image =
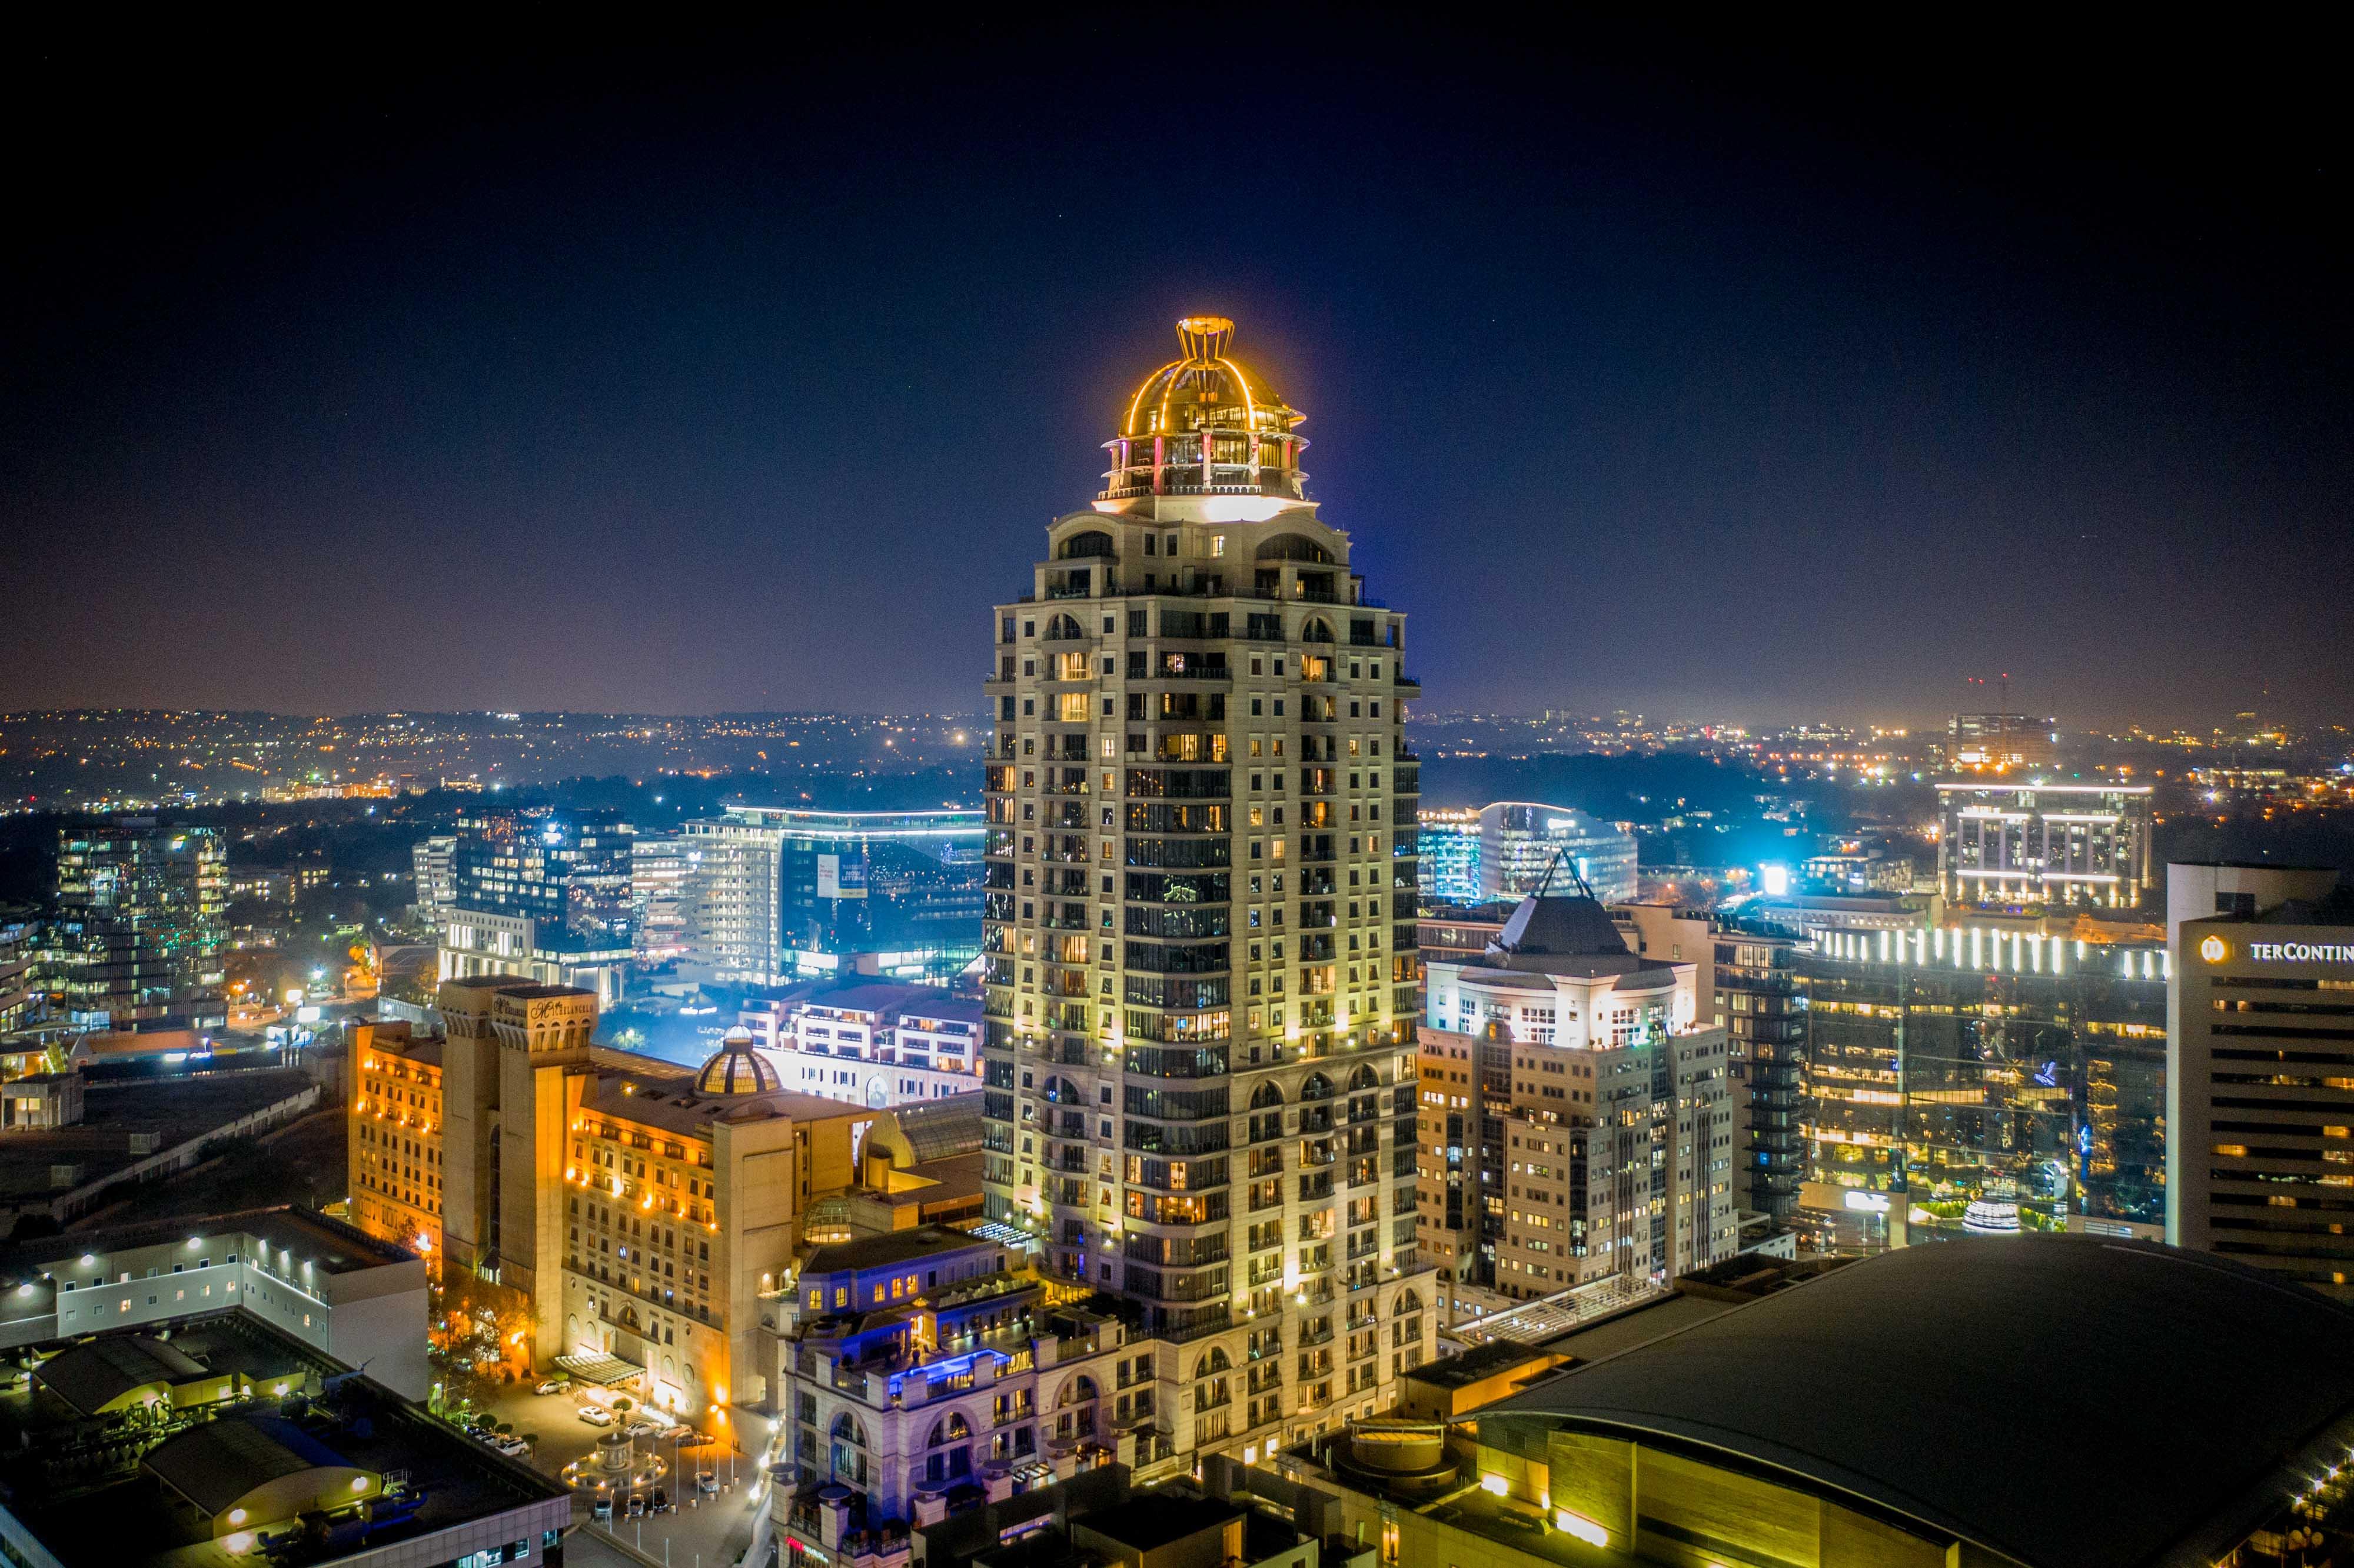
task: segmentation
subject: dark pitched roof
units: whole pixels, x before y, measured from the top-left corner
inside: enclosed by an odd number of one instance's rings
[[[1592,897],[1532,895],[1523,899],[1507,920],[1493,947],[1512,955],[1597,956],[1628,956],[1630,951],[1605,907]]]
[[[1831,1492],[1850,1494],[2038,1568],[2115,1568],[2214,1559],[2274,1514],[2296,1487],[2342,1454],[2354,1414],[2354,1313],[2317,1295],[2218,1258],[2138,1242],[2050,1237],[1920,1246],[1887,1253],[1563,1373],[1481,1411],[1482,1418],[1523,1412],[1766,1466]],[[2097,1489],[2052,1486],[2052,1477],[2082,1472],[2089,1458],[2103,1478]]]
[[[42,1364],[36,1372],[40,1382],[84,1415],[93,1414],[130,1391],[156,1383],[177,1386],[199,1380],[208,1375],[203,1365],[167,1342],[145,1335],[100,1340],[69,1348]]]

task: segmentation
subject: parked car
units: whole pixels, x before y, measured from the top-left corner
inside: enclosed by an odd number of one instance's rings
[[[633,1494],[628,1499],[626,1510],[626,1517],[632,1520],[642,1519],[645,1515],[646,1506],[644,1499]]]
[[[494,1439],[491,1445],[498,1451],[508,1457],[522,1458],[527,1457],[530,1451],[529,1445],[519,1437],[512,1436],[503,1436]]]
[[[675,1511],[675,1505],[669,1499],[665,1491],[658,1487],[653,1490],[649,1506],[649,1512],[657,1515],[672,1513]]]
[[[539,1383],[535,1386],[534,1393],[537,1395],[551,1395],[566,1392],[570,1387],[568,1379],[559,1378],[549,1378]]]
[[[599,1496],[592,1504],[592,1520],[610,1524],[614,1516],[614,1506],[612,1499],[609,1496]]]
[[[610,1426],[615,1419],[610,1412],[600,1406],[590,1404],[578,1406],[578,1414],[579,1420],[593,1426],[601,1427]]]
[[[632,1438],[659,1436],[667,1435],[667,1424],[644,1417],[635,1417],[629,1421],[622,1430]]]
[[[720,1489],[716,1472],[709,1470],[703,1470],[696,1473],[695,1481],[697,1491],[705,1496],[716,1496]]]

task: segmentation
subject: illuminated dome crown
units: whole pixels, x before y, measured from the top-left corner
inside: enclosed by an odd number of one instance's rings
[[[1113,461],[1100,499],[1109,500],[1151,494],[1256,494],[1303,499],[1305,476],[1297,466],[1308,441],[1292,433],[1305,418],[1228,353],[1235,328],[1228,317],[1187,317],[1176,323],[1182,355],[1147,376],[1129,403],[1118,436],[1105,445]]]
[[[774,1092],[782,1086],[774,1069],[753,1049],[753,1037],[749,1031],[740,1026],[726,1031],[721,1049],[707,1059],[696,1075],[695,1093],[708,1097],[748,1095]]]

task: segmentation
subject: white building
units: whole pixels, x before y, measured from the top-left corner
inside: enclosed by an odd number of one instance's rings
[[[1638,895],[1637,845],[1628,832],[1574,809],[1530,802],[1495,802],[1479,811],[1478,874],[1480,902],[1517,898],[1535,891],[1556,864],[1577,873],[1604,904],[1628,902]],[[1554,885],[1567,887],[1565,875]]]

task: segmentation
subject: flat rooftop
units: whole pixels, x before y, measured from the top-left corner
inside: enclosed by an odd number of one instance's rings
[[[154,1153],[225,1126],[310,1087],[313,1080],[299,1068],[215,1072],[194,1075],[85,1082],[83,1121],[62,1128],[0,1133],[0,1197],[37,1196],[100,1180]],[[79,1166],[76,1181],[53,1183],[54,1166]],[[154,1148],[133,1151],[134,1134],[153,1135]]]
[[[120,1449],[135,1448],[143,1460],[165,1436],[165,1428],[118,1420],[93,1431],[53,1393],[34,1384],[0,1393],[0,1482],[8,1488],[10,1510],[68,1568],[249,1568],[266,1560],[292,1567],[356,1550],[350,1545],[267,1560],[260,1552],[234,1556],[213,1540],[208,1523],[143,1467],[123,1469]],[[411,1520],[376,1529],[369,1545],[386,1547],[528,1504],[567,1498],[563,1488],[519,1463],[505,1459],[363,1377],[351,1377],[300,1419],[304,1435],[353,1467],[376,1474],[403,1471],[422,1502]],[[273,1391],[280,1385],[312,1386],[347,1369],[240,1311],[186,1321],[175,1328],[170,1344],[215,1373],[241,1372],[256,1386],[260,1397],[200,1413],[199,1421],[225,1413],[276,1417],[284,1404]],[[58,1343],[37,1349],[40,1356],[64,1348]],[[256,1486],[270,1478],[264,1470],[250,1478]],[[90,1464],[101,1453],[114,1462]]]
[[[818,1247],[801,1266],[801,1276],[886,1267],[925,1256],[997,1245],[966,1233],[934,1224],[861,1237]]]
[[[131,1251],[202,1236],[244,1234],[290,1253],[327,1274],[343,1274],[411,1261],[417,1255],[323,1214],[288,1205],[202,1216],[183,1216],[153,1222],[77,1231],[0,1247],[0,1285],[15,1285],[65,1259]]]

